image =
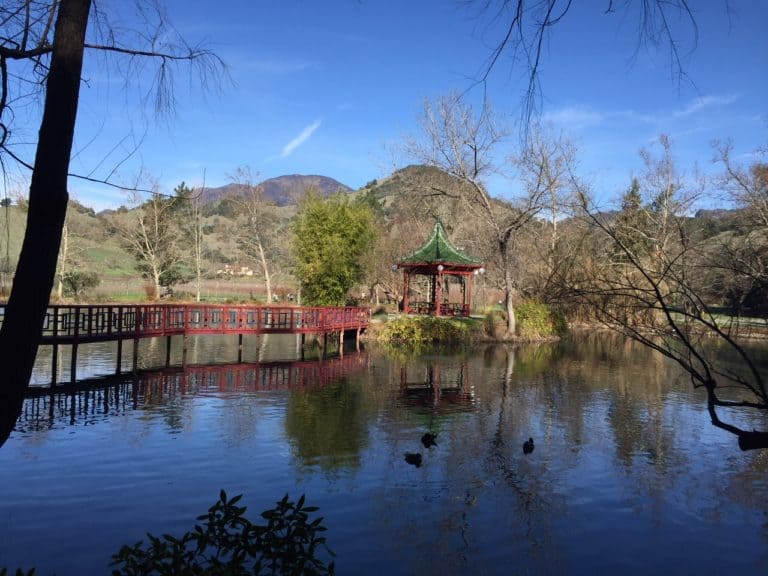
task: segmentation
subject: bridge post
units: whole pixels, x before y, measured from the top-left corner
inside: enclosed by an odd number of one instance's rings
[[[58,345],[54,343],[52,347],[52,358],[51,381],[51,386],[55,386],[57,382],[57,375],[58,353]]]
[[[137,372],[138,364],[138,357],[139,339],[137,336],[133,341],[133,356],[132,369],[135,374]]]
[[[74,342],[71,347],[70,377],[71,384],[77,382],[77,356],[78,346],[77,342]]]
[[[77,355],[80,324],[80,307],[76,305],[73,309],[74,313],[74,339],[71,348],[70,377],[71,384],[76,382],[76,373]]]
[[[239,332],[238,337],[238,353],[237,362],[240,363],[242,362],[243,340],[243,334]]]
[[[343,357],[344,353],[344,333],[345,335],[344,329],[340,329],[339,332],[339,355]]]
[[[55,386],[57,382],[58,360],[58,346],[57,342],[58,330],[58,307],[53,307],[53,337],[54,335],[52,350],[52,363],[51,386]]]
[[[186,333],[185,333],[182,338],[182,359],[181,363],[183,368],[186,364],[186,362],[188,347],[188,337]]]
[[[123,339],[119,337],[117,341],[116,362],[116,373],[117,375],[121,374],[122,358],[122,349]]]
[[[172,337],[173,336],[170,335],[166,336],[166,353],[165,364],[166,368],[170,366],[171,353],[172,343]]]

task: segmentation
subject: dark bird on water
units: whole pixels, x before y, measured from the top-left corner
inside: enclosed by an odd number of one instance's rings
[[[421,441],[424,447],[428,449],[433,446],[437,446],[436,438],[436,434],[426,433],[421,437]]]
[[[533,452],[534,450],[534,442],[532,438],[529,438],[528,440],[523,443],[523,450],[524,454],[529,454]]]
[[[409,464],[413,465],[417,468],[421,466],[422,462],[422,455],[419,453],[405,453],[405,461]]]

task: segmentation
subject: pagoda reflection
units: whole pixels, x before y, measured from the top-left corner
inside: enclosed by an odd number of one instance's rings
[[[470,410],[474,408],[474,390],[469,378],[466,359],[460,360],[440,358],[424,358],[409,364],[401,364],[399,371],[399,400],[403,405],[426,407],[439,411],[443,409],[449,411],[464,410]]]

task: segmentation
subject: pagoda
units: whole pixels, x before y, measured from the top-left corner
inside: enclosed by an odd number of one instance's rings
[[[425,244],[410,255],[398,262],[397,268],[403,270],[404,278],[403,303],[403,314],[424,314],[438,316],[461,316],[466,317],[470,316],[472,281],[473,276],[484,273],[483,263],[478,259],[465,254],[456,248],[447,237],[442,223],[438,220],[431,235]],[[415,276],[426,277],[428,288],[426,298],[420,296],[416,299],[410,298]],[[450,288],[458,286],[458,290]]]

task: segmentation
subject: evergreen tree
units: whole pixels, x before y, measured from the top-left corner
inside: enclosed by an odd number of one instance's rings
[[[296,266],[295,273],[300,283],[304,304],[329,306],[345,304],[349,290],[364,278],[363,257],[371,248],[374,237],[374,219],[371,209],[363,203],[353,203],[344,194],[338,193],[324,201],[315,190],[310,190],[302,201],[292,228],[294,238],[293,247]]]

